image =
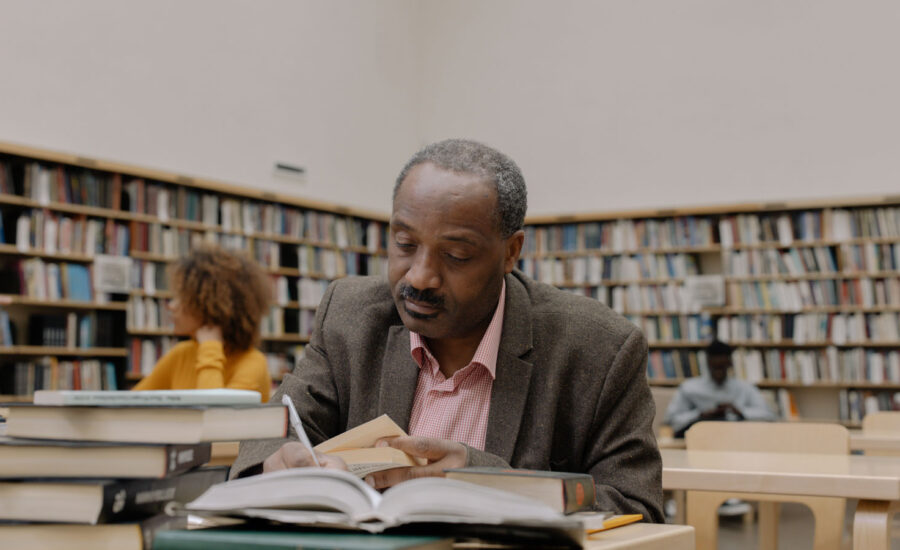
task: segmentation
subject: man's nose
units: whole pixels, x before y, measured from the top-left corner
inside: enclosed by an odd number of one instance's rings
[[[434,254],[426,250],[418,250],[409,269],[406,274],[407,282],[416,289],[421,290],[432,288],[439,288],[441,283],[440,271],[436,263],[438,261]]]

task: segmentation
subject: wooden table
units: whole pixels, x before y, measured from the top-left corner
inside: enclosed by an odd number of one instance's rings
[[[850,430],[850,446],[851,450],[864,452],[875,451],[884,451],[900,453],[900,433],[891,431],[870,431]]]
[[[582,547],[588,550],[695,550],[694,528],[690,526],[661,524],[635,523],[590,535]],[[454,543],[454,550],[470,549],[475,550],[501,550],[517,548],[522,548],[522,544],[508,544],[479,541],[466,541]]]
[[[694,451],[665,449],[661,452],[663,459],[663,485],[664,489],[803,495],[860,499],[855,513],[853,531],[853,546],[855,550],[871,549],[890,550],[890,522],[892,513],[900,510],[900,461],[895,457],[754,452]],[[688,509],[688,523],[697,524]],[[703,538],[698,530],[698,541]]]
[[[616,528],[590,535],[584,546],[587,550],[695,550],[694,528],[689,526],[641,523],[637,523]]]

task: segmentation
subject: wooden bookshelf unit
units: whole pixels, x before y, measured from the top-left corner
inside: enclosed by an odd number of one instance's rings
[[[856,425],[867,411],[900,407],[900,195],[782,203],[749,203],[712,207],[535,217],[526,220],[526,242],[520,266],[531,277],[603,301],[643,329],[651,346],[647,372],[652,385],[672,386],[705,370],[704,346],[715,335],[734,346],[735,375],[765,388],[784,418],[827,420]],[[685,287],[692,276],[718,275],[726,293],[723,305],[699,307],[691,303]]]
[[[165,268],[200,242],[216,242],[226,247],[245,250],[271,273],[277,300],[261,325],[261,347],[268,355],[274,380],[279,380],[308,340],[319,299],[330,281],[352,274],[382,274],[386,272],[386,222],[389,216],[215,181],[7,143],[0,144],[0,350],[0,400],[23,399],[36,388],[127,388],[151,370],[156,360],[176,342],[163,305],[172,297]],[[93,287],[97,258],[102,255],[130,259],[130,282],[124,292],[98,292]]]

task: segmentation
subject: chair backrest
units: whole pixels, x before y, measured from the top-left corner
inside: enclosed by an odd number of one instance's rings
[[[698,422],[688,429],[685,435],[687,450],[698,450],[741,451],[804,453],[849,454],[849,433],[845,427],[837,424],[784,422],[780,423],[760,422]]]
[[[667,408],[677,391],[677,388],[671,387],[652,386],[651,392],[656,408],[655,414],[652,425],[654,434],[660,435]]]
[[[900,411],[880,411],[867,414],[863,417],[862,424],[863,431],[895,431],[900,432]]]
[[[889,432],[893,434],[900,434],[900,411],[880,411],[867,414],[863,417],[862,426],[863,433],[882,432]],[[900,456],[900,451],[893,450],[867,449],[864,454],[876,456]]]

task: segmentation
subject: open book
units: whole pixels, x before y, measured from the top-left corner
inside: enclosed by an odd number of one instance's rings
[[[389,416],[385,414],[320,443],[314,448],[320,452],[337,456],[343,459],[351,473],[361,478],[371,473],[392,468],[425,465],[427,461],[421,458],[411,456],[401,450],[390,447],[372,447],[377,440],[385,437],[406,435],[405,431],[396,424]]]
[[[406,481],[380,493],[355,476],[345,471],[322,468],[294,468],[238,479],[216,485],[184,507],[191,513],[265,519],[282,523],[356,529],[371,532],[380,532],[390,528],[420,524],[467,525],[552,533],[554,537],[578,543],[584,538],[584,522],[561,514],[545,504],[510,492],[450,479],[430,477]]]

